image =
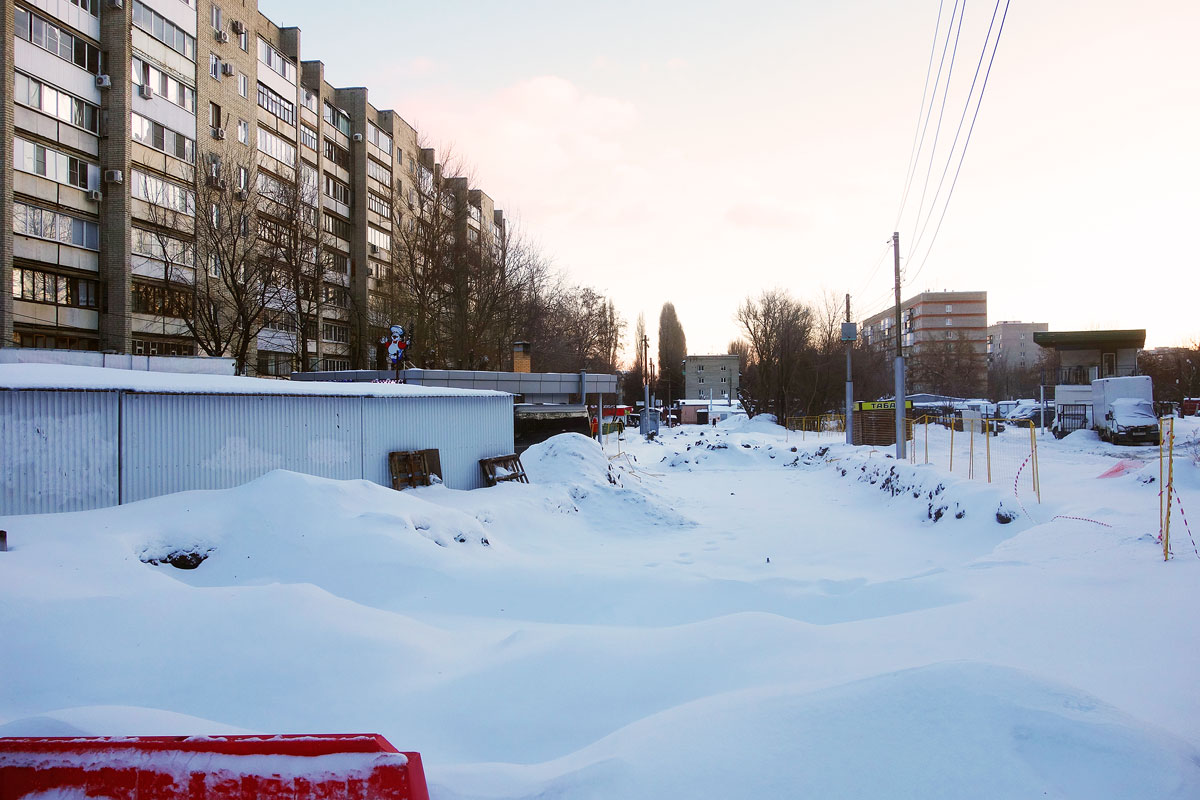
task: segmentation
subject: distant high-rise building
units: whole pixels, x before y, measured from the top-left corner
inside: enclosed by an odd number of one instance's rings
[[[907,360],[907,391],[964,396],[983,396],[987,388],[987,291],[927,291],[905,300],[901,303],[902,350]],[[895,310],[890,309],[865,319],[861,325],[863,341],[868,345],[882,349],[889,355],[894,354],[896,345]]]

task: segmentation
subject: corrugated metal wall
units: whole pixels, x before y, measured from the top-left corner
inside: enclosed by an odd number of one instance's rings
[[[363,397],[363,478],[390,486],[386,455],[392,451],[438,448],[445,485],[454,488],[477,488],[484,485],[479,459],[513,452],[513,415],[511,396],[413,398],[398,402],[391,398]]]
[[[119,438],[118,417],[119,393],[114,391],[11,391],[0,391],[0,515],[75,511],[114,505],[119,502]]]
[[[446,485],[459,490],[483,486],[479,459],[513,452],[512,397],[501,395],[418,397],[163,394],[158,393],[0,390],[0,515],[85,510],[186,490],[231,488],[278,468],[337,479],[365,479],[388,486],[387,453],[396,450],[438,448]]]
[[[274,469],[284,469],[336,479],[357,479],[361,477],[361,397],[152,394],[125,394],[122,406],[122,502],[129,502],[183,490],[229,488],[246,482]]]

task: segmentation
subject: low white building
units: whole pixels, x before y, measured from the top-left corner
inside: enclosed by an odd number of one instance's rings
[[[513,396],[503,392],[388,384],[296,382],[219,375],[181,374],[45,364],[0,364],[0,450],[5,468],[0,473],[0,515],[84,510],[134,501],[178,491],[229,488],[278,468],[336,479],[363,479],[390,486],[387,458],[391,451],[438,449],[444,483],[451,488],[468,489],[485,485],[478,460],[513,452]]]

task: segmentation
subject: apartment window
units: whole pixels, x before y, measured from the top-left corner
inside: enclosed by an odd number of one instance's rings
[[[300,136],[301,144],[315,151],[318,147],[318,135],[316,131],[309,127],[302,124],[300,127]]]
[[[18,202],[14,204],[14,214],[13,229],[14,233],[49,240],[93,250],[99,250],[99,225],[94,222]]]
[[[216,54],[210,53],[209,66],[209,73],[211,78],[219,80],[220,78],[220,60]]]
[[[323,117],[326,122],[339,130],[344,134],[349,136],[351,132],[350,119],[346,113],[325,101],[324,106]]]
[[[66,154],[19,137],[14,137],[14,166],[16,170],[45,177],[58,183],[86,190],[99,187],[99,166],[74,156]]]
[[[951,304],[946,304],[945,307],[945,313],[950,314],[948,313],[953,313],[953,305]]]
[[[94,105],[17,71],[14,75],[14,102],[37,109],[62,121],[93,133],[98,133],[99,108]]]
[[[185,318],[190,306],[190,297],[186,290],[139,283],[134,283],[131,287],[131,310],[136,313],[177,318]]]
[[[189,356],[195,355],[195,347],[193,343],[176,341],[132,339],[132,352],[137,355]]]
[[[261,375],[282,376],[289,376],[294,369],[294,359],[291,353],[261,350],[257,351],[257,373]]]
[[[131,137],[135,141],[189,163],[193,163],[195,155],[195,141],[137,113],[131,113]]]
[[[222,124],[222,110],[220,105],[210,102],[209,107],[209,125],[214,133],[223,129]]]
[[[238,86],[239,94],[244,98],[248,98],[248,84],[249,80],[247,75],[239,72],[238,79]]]
[[[322,333],[324,341],[344,344],[349,342],[349,330],[348,326],[325,322],[323,325]]]
[[[238,190],[243,191],[249,190],[248,179],[249,173],[247,168],[243,166],[238,166],[238,173],[237,186]]]
[[[948,319],[945,319],[945,325],[948,326],[952,326],[954,321],[950,318],[946,318]]]
[[[467,232],[468,240],[472,243],[477,243],[479,240],[479,233],[476,229],[472,228],[468,228]]]
[[[367,236],[368,243],[374,245],[385,252],[391,249],[391,238],[390,234],[380,229],[368,225]]]
[[[316,168],[305,162],[301,162],[301,198],[305,203],[315,206],[318,202],[318,172]]]
[[[194,114],[196,110],[196,89],[183,83],[150,63],[143,61],[135,56],[132,60],[132,84],[139,86],[147,86],[157,95],[163,97],[170,102]]]
[[[350,223],[329,213],[322,214],[322,229],[327,233],[339,238],[347,240],[351,238],[351,227]]]
[[[248,40],[249,34],[247,29],[243,28],[242,32],[238,36],[238,42],[240,49],[244,52],[248,52]]]
[[[263,39],[258,38],[258,60],[292,84],[296,84],[296,69],[294,64]]]
[[[315,114],[318,113],[318,102],[316,94],[311,91],[306,87],[301,86],[301,97],[303,106]]]
[[[47,51],[94,74],[100,74],[100,51],[98,47],[49,21],[20,7],[16,7],[14,11],[15,17],[15,35],[30,42]]]
[[[328,251],[330,271],[340,274],[350,274],[350,260],[348,256],[342,253],[334,251]]]
[[[349,151],[341,147],[328,138],[324,138],[324,156],[335,164],[345,169],[350,169],[350,156]]]
[[[15,266],[12,272],[12,287],[14,299],[82,308],[98,308],[99,284],[95,280],[75,277]]]
[[[392,210],[390,201],[372,192],[368,192],[368,208],[378,214],[390,218]]]
[[[335,284],[324,284],[324,302],[332,306],[340,308],[345,308],[349,306],[349,296],[346,288]]]
[[[392,151],[393,142],[391,136],[387,134],[372,123],[368,122],[368,141],[382,150],[390,156]]]
[[[296,149],[294,145],[286,140],[260,127],[257,129],[258,135],[258,150],[263,153],[289,165],[296,164]]]
[[[165,44],[191,61],[195,61],[196,55],[196,45],[195,38],[183,31],[138,0],[133,0],[133,24]]]
[[[367,172],[368,176],[386,185],[390,184],[390,173],[387,167],[374,159],[368,157],[367,162]]]
[[[249,134],[249,123],[244,120],[239,120],[237,128],[238,141],[244,144],[248,144]]]
[[[148,258],[180,266],[191,266],[194,262],[192,245],[182,240],[135,227],[132,231],[132,242],[131,249],[132,253]]]
[[[260,81],[257,85],[258,89],[258,105],[280,119],[290,125],[295,125],[295,105],[278,94]]]
[[[93,16],[98,16],[99,0],[67,0],[69,3],[86,11]]]
[[[351,201],[351,191],[348,185],[325,173],[324,180],[324,191],[325,195],[342,204],[349,205]]]
[[[131,190],[132,196],[158,206],[190,215],[195,212],[195,198],[193,192],[182,186],[135,169],[131,173]]]
[[[217,31],[222,31],[222,10],[218,5],[214,4],[211,6],[210,23],[212,28]]]

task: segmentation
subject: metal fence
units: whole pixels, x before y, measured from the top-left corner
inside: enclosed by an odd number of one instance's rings
[[[478,460],[513,452],[512,397],[500,394],[420,397],[161,393],[118,390],[0,390],[0,451],[5,455],[0,485],[0,515],[85,510],[186,490],[230,488],[277,468],[337,479],[363,479],[390,486],[386,455],[392,451],[438,448],[444,481],[451,488],[467,489],[484,486]]]
[[[800,432],[802,441],[811,436],[818,439],[844,437],[845,431],[845,415],[827,414],[824,415],[787,417],[784,426],[790,431]]]
[[[910,420],[908,453],[911,463],[934,464],[961,477],[993,483],[1010,483],[1018,495],[1031,496],[1041,503],[1041,490],[1037,450],[1037,429],[1031,421],[1010,422],[999,419],[925,416]]]

